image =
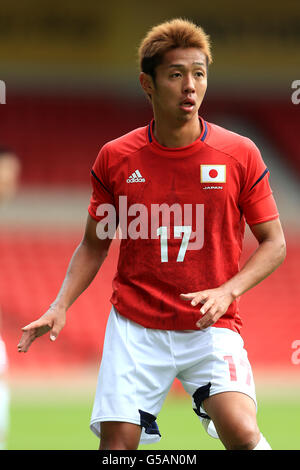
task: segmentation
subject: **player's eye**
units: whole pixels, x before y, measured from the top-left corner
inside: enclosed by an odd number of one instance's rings
[[[180,72],[176,72],[171,74],[171,78],[176,78],[181,76],[181,73]]]
[[[202,71],[198,71],[194,74],[198,77],[204,77],[204,73]]]

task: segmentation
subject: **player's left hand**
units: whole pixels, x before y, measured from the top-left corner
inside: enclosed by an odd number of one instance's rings
[[[227,310],[230,305],[235,299],[233,295],[221,286],[214,289],[210,289],[192,293],[180,294],[180,298],[186,301],[190,301],[192,306],[198,306],[201,302],[202,306],[200,309],[200,312],[203,316],[196,322],[196,326],[200,329],[204,329],[208,327],[213,325],[221,316],[225,314]]]

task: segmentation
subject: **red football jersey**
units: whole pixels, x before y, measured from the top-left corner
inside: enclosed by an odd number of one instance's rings
[[[196,323],[200,316],[198,307],[192,307],[190,303],[180,299],[180,293],[195,292],[220,286],[238,272],[246,219],[249,225],[265,222],[279,217],[268,179],[269,173],[256,146],[251,140],[204,120],[200,117],[203,132],[196,141],[186,147],[168,148],[158,144],[153,133],[154,121],[104,145],[93,166],[91,173],[93,191],[88,211],[96,221],[107,222],[109,212],[113,234],[114,230],[114,210],[122,233],[117,271],[113,281],[113,290],[111,301],[120,314],[148,328],[176,330],[197,330]],[[214,327],[225,327],[240,332],[241,323],[237,300],[231,304],[226,313],[215,323]]]

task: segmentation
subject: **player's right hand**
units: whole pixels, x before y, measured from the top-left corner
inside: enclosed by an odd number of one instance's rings
[[[62,309],[57,306],[51,306],[48,311],[37,320],[32,322],[24,327],[22,328],[23,334],[18,345],[18,352],[27,352],[30,346],[35,339],[41,336],[50,331],[50,340],[55,341],[62,328],[64,327],[66,320],[66,311]]]

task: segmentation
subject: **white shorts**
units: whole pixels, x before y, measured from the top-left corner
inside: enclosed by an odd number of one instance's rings
[[[142,427],[141,444],[159,442],[160,434],[156,421],[158,415],[175,378],[179,379],[187,393],[192,397],[192,406],[208,433],[214,437],[218,437],[214,425],[201,406],[202,401],[209,396],[226,391],[237,391],[247,394],[256,402],[255,389],[252,372],[242,338],[237,332],[224,328],[210,327],[204,330],[175,331],[151,329],[146,328],[120,315],[113,306],[108,319],[95,399],[90,424],[91,430],[101,438],[101,422],[110,421],[119,421],[137,424]]]

